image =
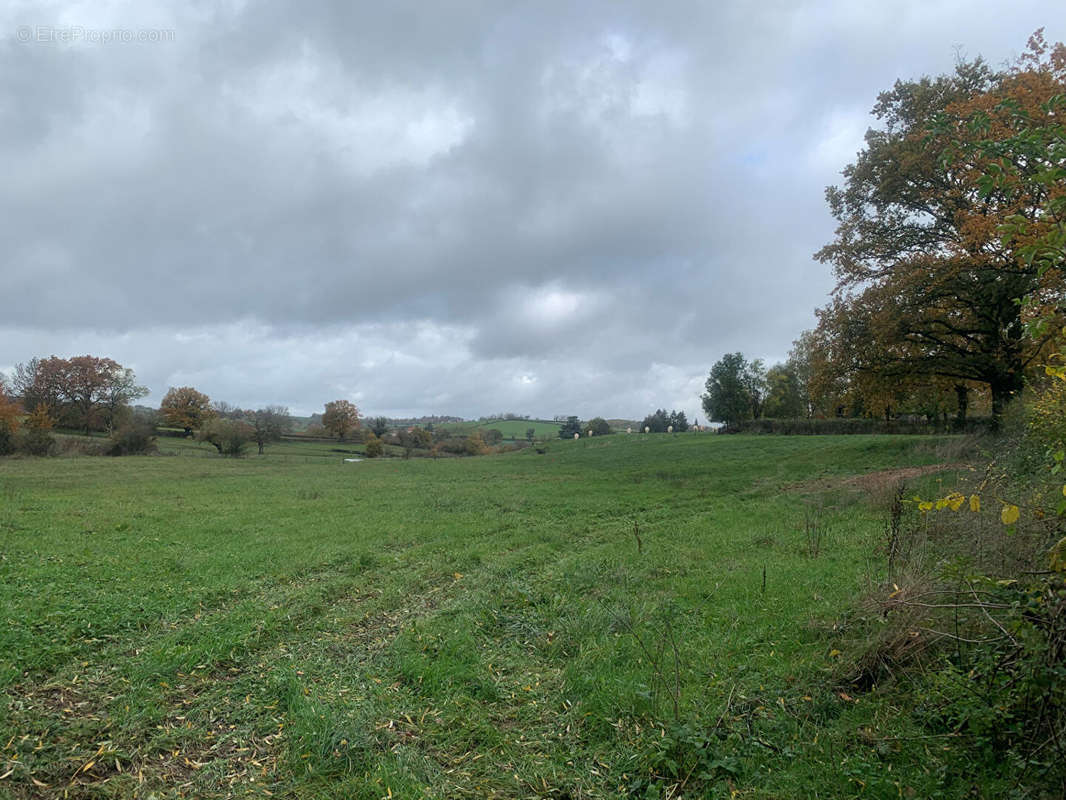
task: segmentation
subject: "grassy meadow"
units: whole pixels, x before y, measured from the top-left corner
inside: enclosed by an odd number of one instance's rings
[[[816,437],[613,436],[490,457],[342,462],[343,455],[270,448],[264,458],[178,457],[0,459],[0,797],[145,798],[204,797],[368,798],[397,797],[971,797],[969,779],[951,771],[951,742],[925,738],[898,695],[842,688],[836,665],[847,646],[849,608],[883,574],[886,482],[858,483],[847,476],[946,461],[951,438],[872,436]]]
[[[528,420],[514,419],[510,420],[471,421],[452,423],[441,423],[437,427],[452,431],[456,434],[468,435],[480,430],[486,430],[495,429],[500,431],[506,440],[525,440],[527,431],[532,427],[535,431],[534,435],[536,439],[551,439],[556,438],[561,427],[560,423],[547,420]]]

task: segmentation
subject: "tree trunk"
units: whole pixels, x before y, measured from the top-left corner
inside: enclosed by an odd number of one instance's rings
[[[969,388],[964,384],[955,384],[955,389],[957,397],[957,411],[955,421],[955,428],[960,431],[964,429],[967,421],[968,399]]]
[[[1002,415],[1006,405],[1010,402],[1013,392],[1005,383],[993,383],[990,388],[991,390],[991,427],[994,432],[999,432],[1002,421]]]
[[[260,456],[264,454],[264,444],[261,440],[257,443],[258,445],[258,453]]]

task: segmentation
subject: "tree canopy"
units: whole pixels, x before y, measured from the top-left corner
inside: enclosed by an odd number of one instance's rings
[[[280,441],[283,435],[291,431],[292,421],[288,408],[276,405],[271,405],[260,409],[241,412],[240,418],[250,426],[252,431],[252,440],[256,442],[259,455],[263,454],[265,445],[272,442]]]
[[[81,428],[87,435],[94,428],[112,429],[119,415],[125,411],[131,401],[147,394],[148,389],[137,384],[135,374],[112,359],[86,355],[64,359],[54,356],[44,359],[35,358],[16,366],[14,386],[28,412],[42,406],[53,420],[64,426]]]
[[[198,430],[209,420],[214,419],[217,415],[213,408],[209,397],[193,388],[186,386],[169,389],[161,402],[160,411],[165,423],[171,426],[182,428],[188,437],[194,430]]]
[[[712,366],[705,385],[706,392],[701,396],[703,407],[709,419],[729,423],[735,423],[761,416],[765,392],[765,372],[760,360],[748,361],[739,351],[724,356]]]
[[[322,424],[327,430],[343,441],[349,433],[359,427],[360,423],[359,411],[355,405],[349,401],[341,399],[326,403],[322,420]]]
[[[973,384],[988,387],[994,418],[1022,387],[1025,373],[1045,350],[1049,338],[1023,336],[1025,319],[1019,298],[1061,295],[1062,275],[1041,269],[1022,251],[1032,238],[1045,234],[1048,224],[1044,208],[1048,187],[1038,183],[1020,184],[1011,191],[998,190],[984,178],[992,166],[988,152],[973,146],[984,136],[972,119],[990,119],[992,109],[1014,108],[1033,114],[1066,89],[1061,69],[1026,67],[997,73],[980,60],[960,63],[952,75],[900,82],[880,95],[873,112],[882,127],[868,131],[865,148],[844,172],[844,186],[829,188],[825,194],[838,225],[835,239],[816,255],[833,266],[838,281],[833,302],[819,312],[820,366],[833,374],[819,382],[835,394],[877,394],[904,382],[937,378],[952,381],[962,402]],[[1028,240],[1004,238],[1000,232],[1012,220],[1025,220]]]

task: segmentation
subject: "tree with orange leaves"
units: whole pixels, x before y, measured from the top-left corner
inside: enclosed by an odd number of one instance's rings
[[[972,384],[988,386],[994,420],[1023,385],[1025,373],[1047,349],[1048,337],[1025,336],[1025,312],[1018,299],[1062,293],[1063,274],[1038,268],[1024,253],[1025,240],[1004,241],[1000,231],[1012,218],[1028,220],[1031,235],[1038,238],[1043,228],[1044,189],[1035,183],[1010,192],[988,190],[988,155],[977,148],[959,147],[960,134],[976,144],[983,136],[975,126],[945,126],[944,119],[968,119],[978,110],[1011,106],[1033,112],[1066,88],[1063,72],[1025,64],[1004,73],[994,73],[981,60],[959,64],[954,75],[898,83],[880,96],[874,111],[885,127],[867,132],[866,147],[844,172],[845,187],[830,187],[826,195],[838,225],[835,240],[816,255],[834,266],[837,282],[835,303],[820,312],[819,335],[845,357],[827,361],[846,365],[852,375],[896,381],[935,377],[954,381],[962,407]]]
[[[348,400],[337,400],[325,403],[322,423],[325,428],[343,441],[350,432],[360,426],[359,412],[356,406]]]
[[[0,374],[0,455],[6,455],[14,451],[14,435],[18,430],[22,409],[10,397],[4,376]]]
[[[1029,40],[1027,52],[1022,55],[1010,78],[1014,91],[1001,98],[987,94],[968,104],[960,104],[938,118],[933,129],[939,134],[955,135],[962,160],[975,160],[984,171],[977,178],[983,197],[1030,198],[1032,202],[1007,218],[998,231],[1005,246],[1014,247],[1026,263],[1034,266],[1042,277],[1047,271],[1066,272],[1066,44],[1048,45],[1040,28]],[[1050,292],[1045,285],[1041,294],[1026,298],[1028,305],[1038,310],[1050,302],[1053,311],[1061,312],[1066,299],[1053,289],[1058,288],[1053,279]]]
[[[192,387],[171,387],[161,402],[160,412],[165,422],[169,425],[183,429],[186,436],[190,436],[194,430],[199,430],[203,424],[216,416],[216,412],[212,409],[210,398]]]
[[[131,401],[148,394],[147,388],[138,385],[133,370],[124,367],[112,359],[85,355],[65,359],[54,356],[44,359],[34,358],[23,364],[17,364],[15,372],[15,389],[20,394],[23,406],[28,409],[43,407],[52,418],[62,426],[79,427],[88,435],[93,428],[105,427],[111,430],[115,418]]]

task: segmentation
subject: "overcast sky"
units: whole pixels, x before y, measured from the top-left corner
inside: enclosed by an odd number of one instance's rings
[[[1066,38],[1062,0],[662,2],[254,2],[105,3],[5,3],[0,9],[0,370],[35,356],[106,355],[135,370],[156,405],[169,386],[188,385],[239,406],[288,405],[296,414],[320,411],[325,401],[347,397],[368,414],[476,416],[496,412],[641,418],[659,406],[703,417],[698,401],[709,367],[727,351],[780,361],[832,289],[830,271],[811,257],[834,233],[823,192],[860,148],[876,95],[896,80],[951,71],[958,51],[999,64],[1018,54],[1038,26],[1052,42]]]

